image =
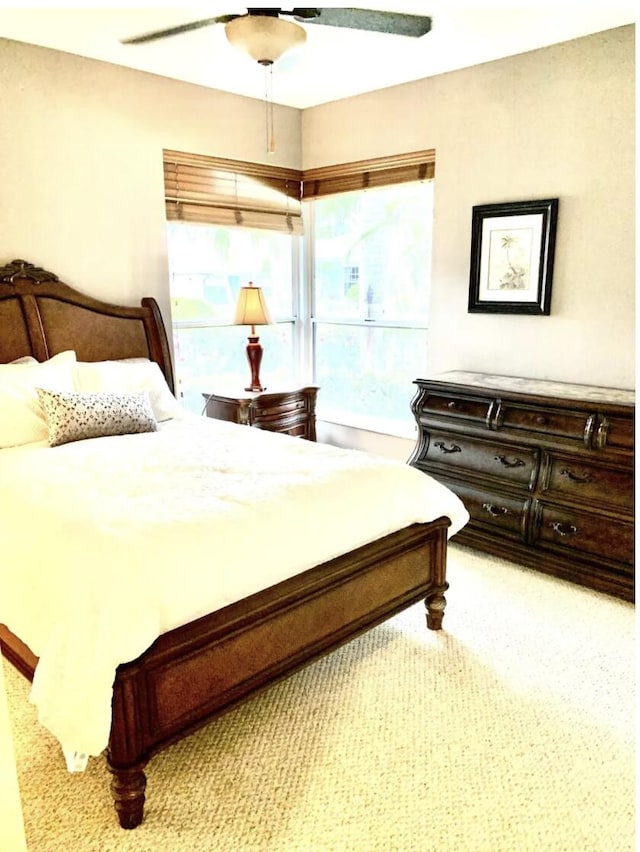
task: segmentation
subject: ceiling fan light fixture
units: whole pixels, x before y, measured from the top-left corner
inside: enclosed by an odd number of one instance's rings
[[[279,17],[253,14],[240,16],[230,21],[225,24],[225,35],[232,46],[247,53],[257,62],[264,65],[269,65],[277,61],[285,52],[305,42],[307,35],[303,27]]]

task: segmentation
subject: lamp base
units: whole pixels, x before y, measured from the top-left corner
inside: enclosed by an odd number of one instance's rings
[[[247,357],[251,370],[251,386],[245,387],[245,391],[254,392],[260,392],[266,390],[266,387],[262,386],[259,374],[259,370],[262,358],[263,350],[258,336],[249,336],[246,349]]]

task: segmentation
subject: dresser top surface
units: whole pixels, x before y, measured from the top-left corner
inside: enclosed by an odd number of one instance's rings
[[[520,393],[577,400],[630,405],[635,405],[635,392],[632,390],[602,387],[590,385],[576,384],[546,380],[462,371],[450,371],[432,376],[425,380],[476,387],[496,391]]]

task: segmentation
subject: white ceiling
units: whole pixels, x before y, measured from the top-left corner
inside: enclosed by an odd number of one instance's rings
[[[307,24],[307,43],[282,57],[272,68],[273,100],[277,103],[303,108],[535,49],[634,22],[636,6],[629,2],[586,2],[582,0],[560,0],[527,4],[514,0],[487,6],[468,0],[464,6],[441,0],[420,3],[359,0],[367,8],[432,16],[432,31],[420,39]],[[247,10],[234,2],[188,3],[147,3],[137,0],[134,7],[115,1],[107,8],[88,2],[67,2],[63,8],[46,2],[10,6],[0,2],[0,37],[31,43],[217,89],[261,99],[265,96],[265,69],[229,45],[220,24],[143,45],[122,45],[119,39],[223,14],[242,14]]]

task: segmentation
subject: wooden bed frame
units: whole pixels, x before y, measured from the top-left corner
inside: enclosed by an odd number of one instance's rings
[[[112,794],[121,827],[132,829],[142,822],[146,782],[144,768],[151,756],[266,687],[420,600],[425,600],[428,628],[440,630],[446,601],[446,557],[448,517],[426,524],[415,524],[160,636],[141,657],[118,668],[114,688],[111,731],[107,754]],[[140,307],[116,306],[85,296],[58,280],[56,276],[23,260],[16,260],[0,269],[0,363],[31,355],[42,361],[64,350],[75,349],[78,360],[93,361],[146,356],[159,364],[172,390],[174,386],[169,347],[160,311],[154,299],[144,298]],[[5,627],[0,626],[2,654],[26,676],[32,679],[37,660],[28,647]]]

